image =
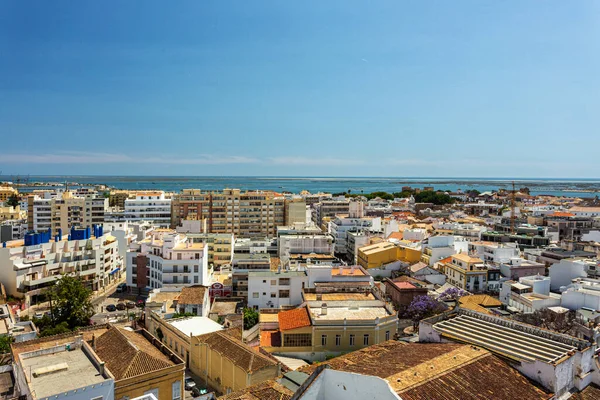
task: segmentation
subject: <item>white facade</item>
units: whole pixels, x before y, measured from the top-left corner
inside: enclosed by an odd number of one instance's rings
[[[561,287],[565,287],[571,284],[573,279],[580,278],[584,278],[588,276],[587,272],[590,267],[597,269],[598,265],[598,260],[575,258],[571,258],[569,259],[563,259],[559,262],[552,265],[549,269],[549,275],[551,279],[551,290],[556,291],[560,291]]]
[[[469,248],[474,251],[476,256],[487,262],[502,263],[509,262],[511,259],[520,257],[520,251],[515,243],[488,243],[477,242],[469,244]]]
[[[281,235],[278,240],[278,253],[283,265],[287,265],[291,254],[322,254],[333,255],[334,247],[334,240],[332,236],[328,234],[298,234],[296,235]]]
[[[345,254],[347,250],[347,232],[352,231],[363,231],[380,232],[382,228],[381,225],[381,218],[364,217],[360,218],[340,217],[338,216],[329,222],[328,231],[334,237],[335,243],[335,254]]]
[[[343,282],[366,283],[373,287],[374,279],[363,267],[357,265],[349,266],[344,266],[334,267],[330,265],[310,265],[306,267],[306,272],[308,279],[307,288],[314,288],[316,283],[330,282],[335,283]]]
[[[599,242],[600,244],[600,231],[596,230],[594,230],[589,232],[582,235],[581,240],[583,242]]]
[[[248,272],[248,306],[259,309],[262,308],[276,308],[296,306],[302,303],[302,290],[306,286],[308,279],[304,271],[285,271],[277,272],[266,271],[262,272]]]
[[[407,229],[403,231],[403,238],[404,240],[415,241],[420,241],[424,240],[427,236],[427,231],[424,229],[419,228],[416,228],[412,229]]]
[[[130,222],[137,221],[152,221],[162,226],[166,226],[170,225],[171,219],[171,199],[166,199],[164,192],[137,192],[135,199],[126,199],[124,204],[125,206],[125,219]]]
[[[576,282],[568,286],[566,290],[562,292],[562,301],[561,306],[572,310],[577,310],[585,307],[594,310],[600,310],[600,280],[596,279],[578,279]]]
[[[18,297],[25,296],[25,302],[27,306],[36,302],[35,296],[41,294],[58,279],[64,274],[68,274],[79,277],[90,289],[97,290],[108,285],[120,276],[121,270],[124,263],[119,249],[127,245],[112,234],[106,234],[100,237],[78,240],[61,240],[27,246],[10,246],[0,249],[0,280],[4,285],[8,294]]]
[[[441,260],[457,253],[462,253],[466,254],[468,251],[468,242],[461,237],[453,236],[434,236],[427,238],[427,243],[423,244],[423,253],[428,256],[428,265],[432,266]]]
[[[210,286],[211,282],[212,271],[208,264],[208,247],[201,243],[193,243],[183,234],[177,234],[174,230],[160,229],[150,232],[150,237],[135,244],[133,249],[128,252],[126,257],[128,266],[127,285],[141,289],[146,288],[180,288],[192,285],[199,285]]]

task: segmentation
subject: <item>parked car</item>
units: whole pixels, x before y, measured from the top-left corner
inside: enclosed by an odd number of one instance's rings
[[[186,376],[185,379],[184,384],[185,382],[185,390],[192,390],[195,386],[196,388],[196,384],[190,376]]]
[[[194,398],[196,398],[207,394],[208,392],[208,390],[204,388],[200,388],[197,386],[196,386],[192,388],[191,393]],[[204,398],[208,398],[206,399],[213,398],[208,396]]]
[[[126,303],[126,307],[127,309],[131,309],[135,308],[136,305],[135,302],[131,301],[129,301]]]
[[[116,306],[116,308],[119,310],[125,310],[126,308],[126,307],[125,303],[120,302],[120,304],[119,302]]]
[[[106,306],[106,311],[111,312],[113,312],[117,310],[117,308],[114,304],[110,304]]]
[[[117,293],[121,293],[126,291],[127,287],[126,283],[119,283],[121,284],[117,285],[116,291]]]

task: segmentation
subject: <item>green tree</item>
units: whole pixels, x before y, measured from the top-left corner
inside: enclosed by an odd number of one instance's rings
[[[53,312],[53,317],[55,324],[66,322],[69,329],[74,329],[81,326],[87,326],[91,317],[94,313],[94,308],[91,302],[92,291],[85,287],[83,283],[77,278],[69,276],[63,276],[49,292],[52,304]]]
[[[16,194],[12,194],[14,195],[9,196],[5,203],[7,207],[14,207],[19,206],[19,198]]]
[[[67,322],[62,322],[54,326],[48,326],[40,331],[40,337],[51,336],[69,332],[71,331]]]
[[[10,345],[13,341],[13,338],[7,335],[2,335],[4,336],[0,336],[0,354],[9,353],[10,351]]]
[[[258,323],[259,315],[257,311],[251,308],[244,308],[243,313],[243,321],[244,329],[246,330],[251,328]]]

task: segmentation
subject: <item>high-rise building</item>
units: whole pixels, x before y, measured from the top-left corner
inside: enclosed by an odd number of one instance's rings
[[[60,228],[65,233],[73,227],[81,227],[85,228],[104,223],[104,217],[107,206],[107,200],[103,197],[82,197],[76,196],[70,191],[58,192],[54,197],[50,195],[42,197],[35,195],[28,196],[28,229],[31,231],[42,232],[51,229],[52,235],[57,235]]]
[[[268,191],[255,191],[243,192],[238,189],[226,189],[222,191],[208,192],[192,189],[187,189],[174,196],[172,204],[172,217],[171,222],[172,226],[179,226],[182,220],[190,219],[201,220],[206,220],[206,227],[207,233],[232,233],[237,236],[249,237],[254,236],[275,236],[277,227],[285,224],[285,200],[283,196],[277,193]]]
[[[171,217],[171,199],[166,198],[164,192],[160,191],[154,191],[150,192],[136,192],[135,197],[124,200],[125,220],[129,222],[151,221],[156,224],[167,227],[170,223]]]

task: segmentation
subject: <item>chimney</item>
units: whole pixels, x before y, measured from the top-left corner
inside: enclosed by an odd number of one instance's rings
[[[321,315],[327,315],[327,305],[326,303],[322,303],[321,308]]]
[[[104,376],[105,372],[105,362],[100,362],[98,367],[99,371],[99,374],[102,376]]]

